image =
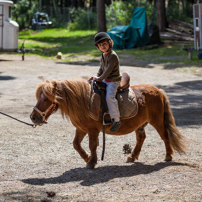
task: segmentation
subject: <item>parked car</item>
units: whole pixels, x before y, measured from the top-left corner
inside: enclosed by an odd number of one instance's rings
[[[50,21],[49,20],[48,14],[39,12],[38,12],[34,14],[32,21],[32,29],[35,30],[47,28],[50,28],[52,26],[52,22]]]

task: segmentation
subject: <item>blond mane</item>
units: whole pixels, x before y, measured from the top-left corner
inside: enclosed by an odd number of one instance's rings
[[[67,80],[54,80],[50,82],[47,81],[40,84],[39,85],[36,91],[36,96],[37,100],[38,100],[42,92],[50,101],[57,103],[63,117],[64,118],[65,116],[68,120],[70,118],[72,122],[79,124],[84,121],[85,121],[88,116],[89,112],[90,87],[89,83],[85,80],[81,79],[71,79]]]

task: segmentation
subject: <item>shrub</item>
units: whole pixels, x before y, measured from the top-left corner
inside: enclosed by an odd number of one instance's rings
[[[37,2],[35,1],[23,0],[19,0],[18,3],[14,4],[13,8],[13,12],[12,13],[14,17],[16,22],[19,24],[20,30],[25,29],[23,28],[27,28],[32,25],[31,24],[32,18],[35,11],[35,9]]]
[[[192,4],[191,4],[187,1],[179,2],[175,1],[171,1],[173,2],[169,4],[167,8],[167,20],[174,19],[183,21],[189,23],[193,24],[193,8]]]
[[[156,24],[157,24],[157,15],[155,7],[153,2],[152,4],[146,0],[139,1],[139,3],[138,4],[136,0],[128,0],[126,1],[112,1],[112,3],[110,6],[106,7],[107,28],[110,29],[117,25],[129,25],[132,17],[132,14],[136,7],[141,6],[139,7],[144,6],[146,9],[147,20],[147,24],[149,24],[152,22]],[[192,4],[187,0],[183,0],[185,1],[169,1],[169,5],[166,9],[167,20],[174,19],[179,20],[193,24],[193,9]]]
[[[97,20],[96,14],[89,10],[86,11],[86,10],[80,8],[78,9],[73,8],[72,10],[71,8],[70,15],[71,21],[68,25],[68,29],[71,31],[78,30],[95,30],[97,25]]]
[[[144,6],[146,9],[147,19],[147,23],[151,23],[152,22],[156,23],[156,11],[153,5],[146,1],[147,0],[142,0],[141,3],[137,3],[137,1],[133,0],[129,0],[127,1],[116,1],[112,2],[112,4],[106,8],[106,14],[107,24],[107,28],[110,29],[117,25],[129,25],[132,17],[133,11],[134,11],[136,7],[141,6],[139,7]]]

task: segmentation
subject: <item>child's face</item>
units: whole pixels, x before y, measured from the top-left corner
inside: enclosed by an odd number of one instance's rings
[[[107,53],[107,52],[109,49],[109,44],[107,40],[102,42],[101,42],[97,44],[98,47],[100,51],[105,52],[103,53]]]

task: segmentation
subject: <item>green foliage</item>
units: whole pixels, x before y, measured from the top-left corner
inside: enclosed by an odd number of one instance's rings
[[[40,55],[42,56],[51,57],[56,56],[57,52],[61,52],[64,54],[87,54],[92,53],[93,50],[96,51],[96,49],[94,45],[93,40],[95,34],[95,30],[89,31],[91,30],[83,31],[70,31],[66,29],[60,28],[61,29],[57,29],[53,28],[55,29],[47,29],[40,31],[35,31],[31,30],[27,31],[23,31],[19,32],[19,37],[20,41],[19,46],[19,48],[24,40],[25,40],[25,47],[28,48],[33,48],[35,49],[34,54]]]
[[[97,25],[96,14],[89,10],[86,11],[86,10],[80,8],[78,9],[73,8],[70,12],[71,17],[71,21],[68,25],[68,29],[72,31],[77,30],[95,30]]]
[[[43,6],[44,12],[48,13],[53,27],[59,28],[60,27],[67,28],[71,30],[96,30],[97,24],[97,18],[96,13],[89,9],[79,8],[77,9],[72,7],[66,8],[65,7],[62,13],[59,3],[57,9],[58,11],[56,16],[53,12],[49,10],[49,6]],[[139,1],[135,0],[119,1],[112,0],[109,6],[106,5],[106,12],[107,28],[110,29],[117,25],[129,25],[131,20],[132,14],[136,7],[140,6],[144,6],[146,8],[147,20],[148,24],[152,22],[157,24],[156,10],[154,5],[154,1],[143,0]],[[181,20],[193,24],[193,11],[192,4],[187,0],[168,0],[168,6],[166,9],[166,14],[167,20],[174,19]],[[13,7],[13,16],[20,26],[21,30],[31,25],[31,21],[34,13],[39,1],[37,0],[17,0]],[[87,1],[90,2],[90,0]],[[52,3],[49,4],[52,5]]]
[[[75,31],[68,31],[70,30],[59,28],[61,29],[48,29],[40,31],[35,31],[31,30],[27,31],[19,31],[19,48],[25,39],[25,48],[33,48],[36,50],[34,52],[30,52],[29,55],[33,54],[38,55],[45,57],[54,57],[58,52],[62,52],[63,56],[63,61],[81,61],[81,59],[87,61],[99,61],[101,53],[95,47],[93,41],[94,36],[96,32],[95,30],[91,30],[83,31],[85,30]],[[131,57],[136,59],[145,61],[149,64],[151,63],[153,64],[164,63],[168,66],[173,63],[178,64],[181,69],[187,65],[192,66],[196,66],[201,67],[201,60],[198,59],[195,52],[193,52],[193,57],[191,61],[188,57],[188,53],[182,49],[183,43],[181,42],[172,44],[168,43],[163,45],[156,49],[149,50],[141,48],[136,49],[122,50],[118,50],[116,51],[121,60],[122,55],[124,58]],[[192,43],[188,45],[186,42],[186,46],[192,46]]]
[[[167,20],[174,19],[183,21],[188,23],[193,24],[193,8],[192,4],[191,4],[186,0],[181,2],[177,1],[170,1],[167,8]]]
[[[110,29],[117,25],[129,25],[131,20],[132,14],[135,8],[136,6],[137,8],[137,4],[134,0],[130,0],[126,2],[124,1],[113,1],[111,5],[107,7],[106,8],[106,12],[107,28]]]
[[[156,9],[153,2],[152,5],[149,1],[145,0],[139,1],[139,3],[135,0],[128,0],[126,1],[112,1],[112,3],[110,6],[106,7],[107,28],[110,29],[117,25],[129,25],[131,20],[132,14],[136,7],[140,7],[142,6],[146,8],[147,22],[149,24],[152,22],[156,24],[157,24],[157,14]],[[168,6],[166,9],[167,20],[174,19],[179,20],[193,24],[193,9],[192,4],[187,1],[189,0],[180,1],[170,0]]]
[[[57,28],[63,28],[67,27],[68,23],[68,20],[62,16],[56,16],[58,17],[54,17],[49,19],[52,23],[52,27]]]
[[[133,12],[137,6],[138,7],[144,6],[146,9],[147,18],[147,22],[149,23],[153,22],[156,23],[156,11],[153,5],[148,2],[147,0],[143,0],[139,3],[135,0],[129,0],[127,1],[113,1],[111,5],[106,8],[106,14],[107,24],[107,28],[110,29],[117,25],[129,25],[132,17]]]
[[[151,4],[147,4],[146,10],[147,20],[148,25],[149,24],[153,22],[153,23],[157,24],[157,13],[155,7]]]
[[[19,24],[20,30],[30,26],[31,24],[32,18],[34,13],[35,7],[37,3],[36,1],[23,0],[19,0],[13,7],[13,11],[12,11],[15,21]]]

